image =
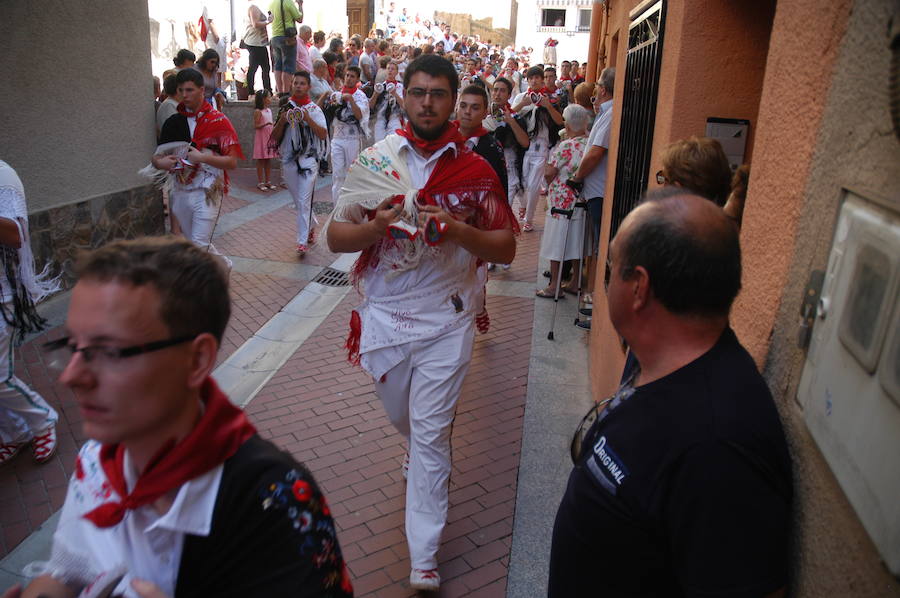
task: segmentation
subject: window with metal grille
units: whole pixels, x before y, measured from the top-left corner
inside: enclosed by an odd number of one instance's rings
[[[578,26],[577,30],[581,32],[591,31],[590,30],[592,11],[591,9],[579,9],[578,16]]]
[[[565,23],[566,9],[541,9],[541,23],[542,27],[564,27]]]
[[[662,53],[662,39],[665,14],[665,3],[661,0],[639,16],[631,25],[629,29],[623,98],[616,98],[622,107],[614,184],[611,227],[609,240],[611,241],[625,216],[639,201],[648,183]]]

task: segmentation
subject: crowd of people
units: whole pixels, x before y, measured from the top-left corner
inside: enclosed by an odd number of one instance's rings
[[[542,195],[547,209],[540,253],[551,265],[535,296],[555,300],[583,292],[582,313],[590,316],[610,149],[616,69],[604,69],[595,83],[578,80],[581,64],[529,64],[524,56],[395,9],[392,2],[369,37],[331,38],[302,25],[302,2],[275,0],[267,12],[250,2],[245,46],[272,49],[250,53],[264,78],[254,97],[254,148],[260,191],[273,190],[271,160],[281,161],[281,177],[297,208],[296,252],[302,257],[322,233],[331,252],[361,253],[350,274],[363,299],[351,316],[346,344],[349,359],[371,375],[377,395],[407,449],[400,469],[406,481],[405,525],[413,589],[436,591],[440,586],[437,555],[448,514],[452,423],[477,334],[490,331],[485,285],[490,274],[515,260],[517,234],[532,233]],[[49,560],[24,595],[64,596],[104,584],[129,596],[353,595],[326,499],[305,467],[257,436],[253,426],[209,378],[229,315],[227,259],[211,243],[230,171],[244,155],[234,128],[220,109],[216,49],[192,66],[193,54],[184,50],[163,82],[158,147],[146,172],[164,185],[183,240],[153,239],[114,243],[82,258],[63,337],[47,346],[62,363],[61,382],[75,392],[90,441],[81,448]],[[572,442],[573,470],[554,524],[548,595],[767,595],[783,591],[787,582],[787,528],[791,498],[790,463],[778,416],[761,376],[729,327],[728,313],[740,286],[739,230],[748,170],[732,172],[721,146],[713,139],[689,138],[665,148],[655,190],[625,219],[613,240],[607,265],[609,318],[630,349],[619,391],[589,412]],[[56,413],[12,376],[3,397],[0,456],[5,462],[31,441],[38,462],[53,454]],[[27,268],[3,285],[5,306],[14,296],[39,300],[50,284]],[[331,171],[333,212],[321,230],[312,209],[312,194],[318,174]],[[18,301],[6,321],[8,336],[39,328],[31,302]],[[16,247],[28,237],[19,212],[0,213],[0,244]],[[594,577],[597,541],[616,548],[604,557],[619,574]],[[24,192],[10,173],[11,187],[24,206]],[[19,255],[16,264],[30,265],[30,255]]]

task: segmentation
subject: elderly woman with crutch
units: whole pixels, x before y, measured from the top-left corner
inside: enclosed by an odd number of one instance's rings
[[[591,112],[578,104],[571,104],[563,112],[566,137],[553,151],[545,169],[545,178],[548,183],[547,201],[548,209],[542,241],[541,257],[550,260],[550,280],[548,286],[535,292],[538,297],[558,300],[564,298],[564,293],[578,294],[577,283],[574,276],[565,286],[560,279],[562,261],[582,259],[584,227],[584,209],[576,207],[577,194],[565,182],[576,173],[587,146],[586,130],[592,117]]]

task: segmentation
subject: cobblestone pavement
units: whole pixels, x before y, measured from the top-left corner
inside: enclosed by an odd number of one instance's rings
[[[340,539],[358,596],[414,596],[408,585],[409,561],[403,526],[404,483],[399,471],[404,449],[374,393],[372,381],[364,371],[349,364],[343,347],[351,308],[360,301],[352,290],[245,408],[260,432],[307,464],[325,490],[338,524]],[[449,518],[439,555],[443,596],[502,596],[505,592],[516,500],[520,449],[531,346],[534,298],[509,294],[488,296],[491,331],[476,338],[472,365],[463,389],[452,434],[453,457]],[[25,452],[0,470],[0,559],[11,551],[62,505],[78,446],[84,441],[77,407],[70,392],[54,383],[39,352],[39,344],[62,334],[59,325],[22,346],[17,353],[16,372],[60,411],[58,454],[47,464],[37,467]],[[309,278],[236,271],[231,274],[233,313],[221,350],[221,363],[304,287]],[[239,225],[216,238],[217,249],[230,256],[280,263],[266,272],[280,272],[300,262],[294,252],[294,210],[287,204]],[[491,279],[534,284],[542,223],[539,218],[535,232],[521,234],[515,262],[510,270],[498,269]],[[223,204],[223,214],[234,215],[273,194],[255,190],[255,171],[243,170],[233,176],[233,195]],[[326,266],[336,258],[321,242],[301,262],[307,265]],[[329,185],[317,190],[315,202],[331,202]],[[287,191],[277,191],[274,196],[287,198]]]

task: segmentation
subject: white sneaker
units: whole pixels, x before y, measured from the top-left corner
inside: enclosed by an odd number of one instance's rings
[[[401,474],[404,480],[408,480],[409,460],[409,453],[407,452],[402,463],[401,468]]]
[[[410,585],[412,589],[428,591],[438,591],[440,584],[440,577],[437,569],[424,570],[412,568],[410,575]]]

